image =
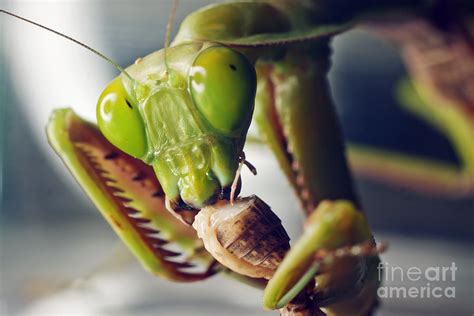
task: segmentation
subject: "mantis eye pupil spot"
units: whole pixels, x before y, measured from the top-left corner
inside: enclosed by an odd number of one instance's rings
[[[104,156],[104,159],[109,160],[113,160],[117,158],[118,158],[119,154],[116,152],[113,151],[109,153]]]
[[[133,107],[127,99],[126,102],[127,106],[131,109],[133,109]]]
[[[233,69],[231,70],[236,71],[237,69],[237,67],[233,64],[229,64],[230,69]]]

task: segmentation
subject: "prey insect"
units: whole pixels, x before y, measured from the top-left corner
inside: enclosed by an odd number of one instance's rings
[[[376,305],[378,254],[384,247],[377,247],[353,188],[344,153],[344,149],[326,78],[330,62],[330,38],[350,28],[355,15],[363,12],[362,5],[351,14],[331,14],[331,5],[318,6],[318,2],[269,1],[224,3],[205,7],[186,17],[172,43],[124,69],[102,54],[80,43],[112,64],[121,72],[104,90],[97,104],[97,126],[81,119],[70,109],[58,109],[52,115],[46,131],[51,145],[115,231],[146,269],[160,277],[174,281],[187,282],[202,280],[219,272],[239,275],[264,287],[263,307],[288,315],[369,315]],[[306,212],[307,218],[302,236],[290,248],[289,239],[281,222],[268,205],[256,196],[240,197],[240,168],[247,163],[243,149],[252,118],[260,130],[262,137],[274,153]],[[0,11],[37,25],[33,22],[2,10]]]

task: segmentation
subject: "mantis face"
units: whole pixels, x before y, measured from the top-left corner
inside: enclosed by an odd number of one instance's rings
[[[214,203],[218,198],[229,198],[231,188],[241,157],[246,134],[252,117],[256,87],[256,75],[253,67],[244,55],[226,46],[204,43],[188,43],[159,51],[140,59],[126,70],[133,80],[123,75],[113,80],[105,89],[99,99],[97,107],[97,121],[103,135],[114,145],[126,153],[152,165],[159,181],[163,185],[170,208],[185,207],[199,209],[206,205]]]

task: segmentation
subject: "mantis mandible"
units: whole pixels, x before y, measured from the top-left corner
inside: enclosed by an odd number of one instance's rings
[[[376,276],[379,252],[353,189],[341,136],[326,80],[331,52],[328,45],[331,37],[352,27],[351,20],[365,8],[356,6],[351,14],[328,15],[331,5],[322,9],[313,2],[270,1],[225,3],[206,7],[191,14],[184,20],[175,39],[163,49],[141,58],[125,69],[91,48],[86,47],[113,64],[122,73],[104,89],[97,106],[97,127],[81,119],[70,109],[55,110],[46,130],[51,145],[112,227],[146,269],[160,277],[183,282],[202,280],[218,272],[241,274],[241,278],[265,287],[263,304],[266,309],[279,309],[282,314],[301,315],[365,315],[372,312],[377,302],[376,292],[379,282]],[[294,188],[308,217],[303,234],[272,271],[261,276],[254,273],[252,265],[238,271],[224,258],[217,258],[213,247],[202,237],[206,234],[217,235],[216,228],[205,221],[198,237],[191,224],[212,206],[220,212],[246,200],[238,197],[241,184],[239,173],[243,164],[253,168],[246,160],[243,150],[248,129],[253,118],[263,137],[275,154],[283,171]],[[253,208],[257,204],[272,218],[269,207],[257,199],[248,207]],[[205,266],[204,271],[189,270],[197,260]],[[181,252],[168,249],[167,244],[179,245]],[[247,254],[233,259],[239,265]],[[172,260],[184,253],[184,261]],[[277,218],[271,225],[280,225]]]

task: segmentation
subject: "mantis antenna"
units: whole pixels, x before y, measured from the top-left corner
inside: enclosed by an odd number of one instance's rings
[[[105,60],[131,80],[133,81],[133,79],[127,71],[111,59],[95,49],[69,36],[48,27],[28,19],[7,11],[0,9],[0,13],[4,13],[8,15],[26,22],[34,25],[57,35],[75,43],[90,51]]]
[[[164,61],[167,74],[168,72],[169,74],[169,69],[167,57],[167,52],[169,45],[171,34],[173,24],[176,16],[177,8],[179,4],[179,0],[174,0],[173,3],[166,28],[165,42],[164,45]]]

